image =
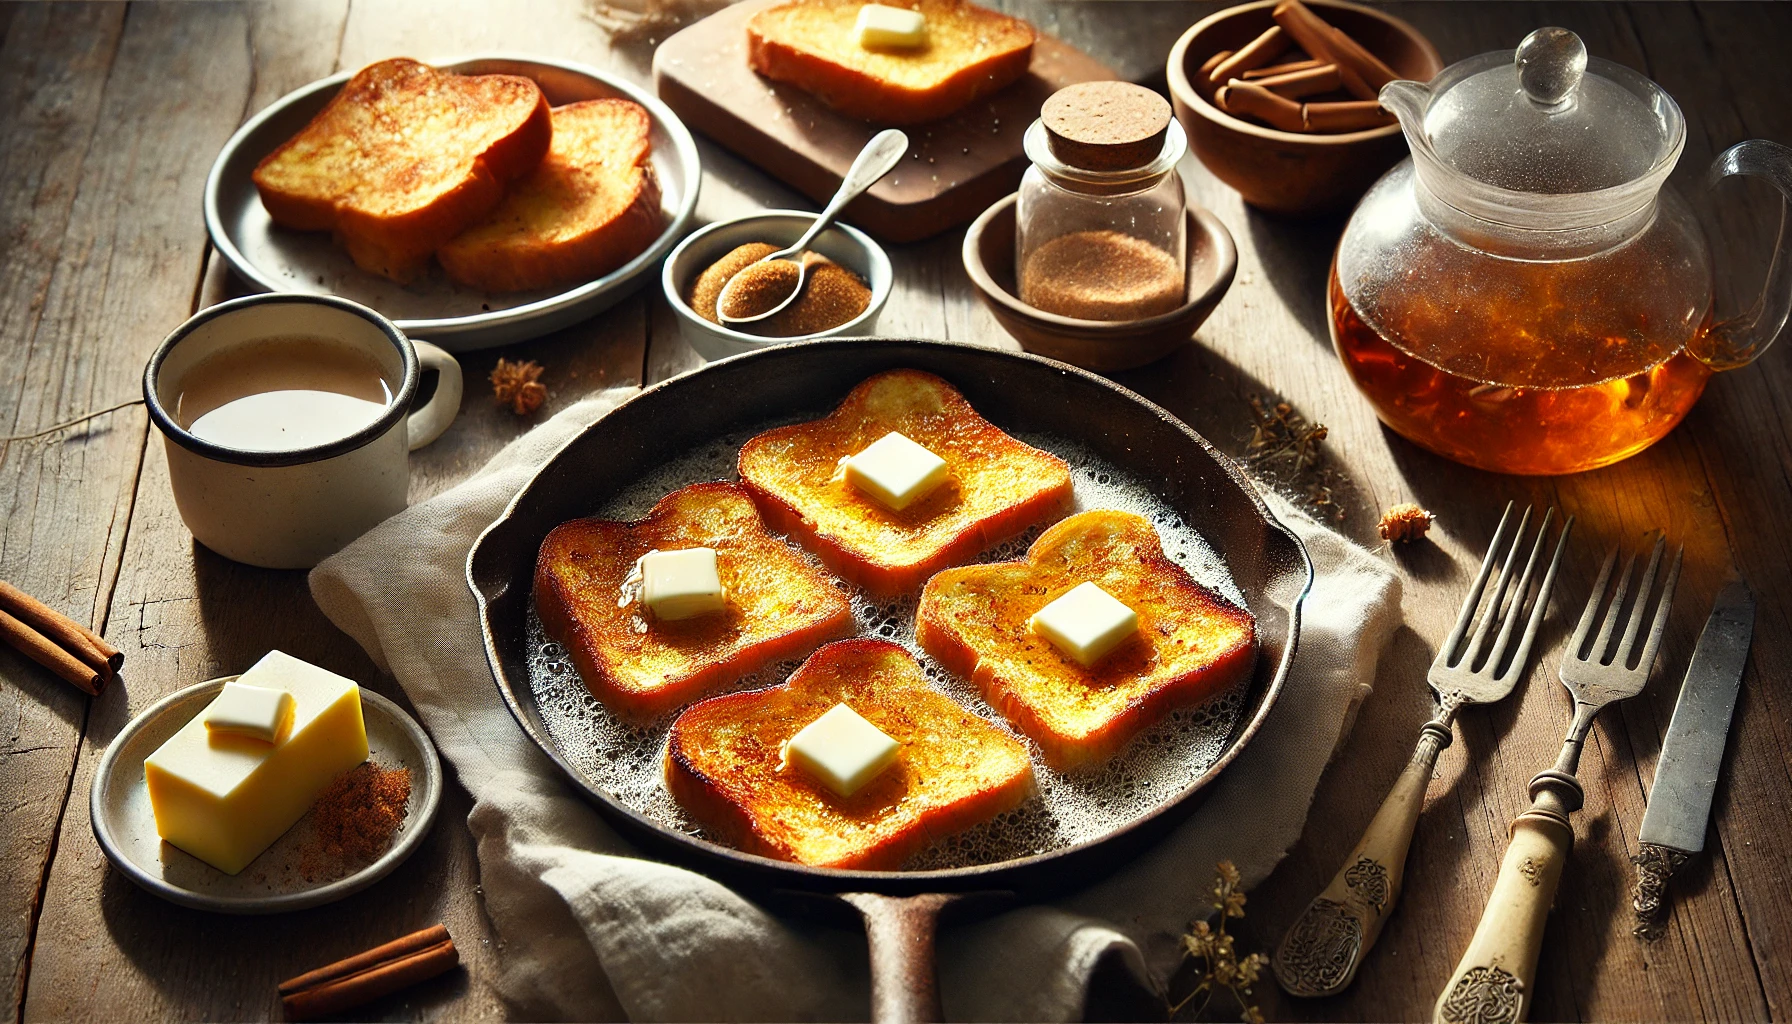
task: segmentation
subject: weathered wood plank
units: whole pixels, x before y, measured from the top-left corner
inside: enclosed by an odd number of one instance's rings
[[[103,358],[117,341],[103,316],[96,316],[111,240],[132,229],[82,190],[103,180],[116,155],[92,149],[108,73],[124,19],[123,7],[83,5],[8,7],[0,29],[0,225],[0,351],[0,434],[25,434],[131,396],[136,371]],[[108,564],[115,564],[130,504],[142,431],[142,415],[127,409],[78,429],[0,446],[0,575],[95,628],[103,622]],[[0,1017],[20,1013],[43,880],[52,854],[88,699],[10,649],[0,652],[0,789],[5,795],[0,849]],[[144,282],[141,262],[125,258],[116,267],[116,286],[122,295]]]

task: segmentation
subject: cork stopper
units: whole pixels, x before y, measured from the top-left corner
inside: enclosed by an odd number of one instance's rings
[[[1094,171],[1112,171],[1144,166],[1159,155],[1173,111],[1165,99],[1147,88],[1123,81],[1097,81],[1071,85],[1051,95],[1042,106],[1041,117],[1053,155],[1073,166]]]

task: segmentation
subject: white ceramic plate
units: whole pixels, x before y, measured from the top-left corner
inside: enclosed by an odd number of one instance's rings
[[[405,861],[427,833],[439,806],[443,776],[436,750],[424,730],[395,703],[363,687],[361,695],[371,759],[386,768],[409,768],[412,787],[405,818],[390,848],[367,867],[332,881],[306,882],[298,870],[304,840],[310,836],[309,814],[234,877],[226,874],[159,839],[144,778],[143,761],[207,705],[233,674],[187,687],[160,700],[130,722],[110,745],[99,765],[90,795],[90,815],[96,839],[112,864],[143,889],[183,906],[232,914],[263,914],[297,910],[332,902],[370,886]]]
[[[600,98],[627,98],[646,107],[652,121],[650,159],[661,189],[666,228],[649,248],[618,269],[595,280],[562,289],[511,293],[488,293],[454,284],[434,265],[421,279],[405,287],[359,269],[327,233],[293,231],[273,226],[250,177],[257,163],[311,120],[352,75],[346,71],[310,84],[281,98],[246,122],[222,149],[209,174],[204,197],[206,226],[213,245],[239,276],[259,290],[338,295],[374,308],[412,337],[427,339],[453,352],[513,343],[556,330],[605,310],[653,278],[651,271],[689,229],[695,210],[701,177],[698,153],[690,132],[669,108],[643,88],[588,66],[539,58],[499,54],[440,63],[435,66],[467,74],[496,73],[523,75],[538,82],[551,105]]]

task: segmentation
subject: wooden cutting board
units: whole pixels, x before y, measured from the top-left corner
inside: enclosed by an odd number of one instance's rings
[[[880,127],[837,113],[798,87],[764,79],[747,66],[745,24],[755,11],[781,0],[743,0],[673,35],[659,46],[652,63],[656,93],[694,130],[709,137],[819,203],[830,198],[859,150]],[[1027,164],[1022,148],[1022,137],[1049,95],[1068,84],[1117,78],[1112,70],[1063,42],[1040,35],[1028,75],[1002,91],[976,101],[945,120],[904,128],[912,143],[902,164],[847,207],[841,219],[889,243],[919,240],[967,222],[1016,188]]]

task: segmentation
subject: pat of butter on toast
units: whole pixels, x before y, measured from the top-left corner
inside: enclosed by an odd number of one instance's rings
[[[947,569],[928,581],[917,611],[917,641],[948,670],[973,681],[1008,722],[1038,743],[1047,762],[1060,769],[1109,759],[1137,734],[1174,710],[1212,697],[1249,674],[1255,655],[1254,618],[1197,582],[1165,553],[1150,521],[1129,512],[1098,510],[1070,516],[1044,532],[1021,561]],[[1033,615],[1082,584],[1092,582],[1138,616],[1136,635],[1088,668],[1029,627]]]
[[[675,721],[669,734],[665,767],[666,787],[692,817],[717,838],[747,852],[808,865],[834,868],[893,869],[937,839],[1013,809],[1032,792],[1033,773],[1024,743],[930,688],[920,666],[906,650],[885,640],[852,639],[822,646],[781,686],[711,698],[690,707]],[[783,763],[780,748],[805,726],[843,702],[901,747],[897,759],[846,798],[797,767]]]
[[[768,532],[751,499],[738,484],[698,483],[668,494],[639,522],[580,518],[554,528],[540,546],[534,582],[535,602],[546,632],[565,647],[589,690],[615,714],[630,721],[648,722],[770,663],[802,656],[824,641],[851,634],[855,628],[850,602],[836,581]],[[672,622],[652,618],[627,588],[638,559],[651,550],[670,551],[700,547],[713,548],[726,599],[722,610]]]
[[[881,373],[857,385],[831,414],[818,420],[777,428],[752,437],[740,450],[739,475],[772,526],[815,551],[837,573],[875,593],[887,595],[913,591],[938,570],[962,562],[1033,525],[1060,516],[1069,509],[1073,490],[1068,465],[1055,455],[1026,445],[982,418],[953,386],[931,374],[905,369]],[[946,481],[898,512],[866,495],[839,471],[840,460],[857,454],[895,430],[948,463]]]

